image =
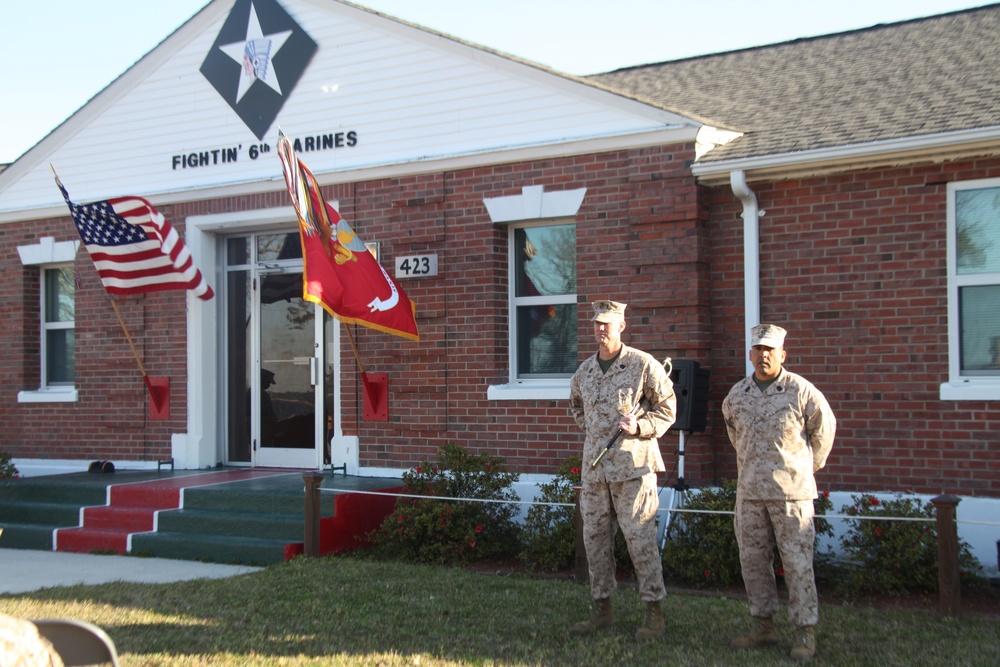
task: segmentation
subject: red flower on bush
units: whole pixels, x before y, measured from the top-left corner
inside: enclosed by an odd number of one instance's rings
[[[475,528],[475,532],[479,533],[483,532],[484,529],[483,526],[479,525],[478,524]]]
[[[879,527],[875,527],[873,531],[875,537],[881,537],[882,535],[882,529]]]
[[[875,497],[870,497],[869,502],[871,506],[878,506],[880,503],[879,499]]]
[[[572,469],[571,467],[570,473],[575,476],[579,476],[581,473],[581,468],[577,467],[573,467]]]
[[[421,474],[422,470],[420,466],[416,466],[415,471],[417,474]]]
[[[711,577],[711,571],[707,569],[703,572],[704,576],[707,579]]]
[[[780,577],[784,577],[784,571],[782,567],[777,567],[776,566],[775,571],[776,576]]]
[[[471,548],[475,548],[476,546],[476,541],[474,540],[470,540],[469,543],[469,545]]]
[[[824,499],[828,499],[830,495],[829,491],[824,491],[822,492],[822,496]]]

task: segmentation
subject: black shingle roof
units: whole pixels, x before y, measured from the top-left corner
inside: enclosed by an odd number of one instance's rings
[[[1000,126],[1000,3],[986,7],[866,29],[707,56],[627,68],[586,77],[588,81],[673,111],[712,122],[721,127],[743,131],[746,135],[701,157],[700,162],[746,158],[987,127]]]

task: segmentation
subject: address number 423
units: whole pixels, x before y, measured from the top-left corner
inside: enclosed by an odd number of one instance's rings
[[[437,254],[431,254],[429,255],[420,255],[398,256],[396,259],[396,264],[395,277],[424,277],[437,275],[438,271]]]

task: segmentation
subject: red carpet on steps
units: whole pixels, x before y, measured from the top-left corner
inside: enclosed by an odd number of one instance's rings
[[[89,553],[96,551],[127,554],[129,534],[153,531],[155,511],[180,508],[181,489],[286,474],[294,471],[249,469],[216,471],[177,476],[161,480],[110,485],[108,491],[108,505],[82,508],[81,513],[81,526],[74,528],[56,529],[54,537],[55,551]]]
[[[334,516],[320,518],[320,530],[319,553],[324,555],[349,551],[371,544],[363,537],[378,528],[395,507],[397,497],[360,493],[341,493],[334,497]],[[285,545],[285,559],[289,560],[304,553],[304,542],[296,542]],[[395,494],[403,492],[402,486],[379,489],[379,493]]]

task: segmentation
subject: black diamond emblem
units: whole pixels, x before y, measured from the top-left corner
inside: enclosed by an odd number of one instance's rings
[[[237,0],[202,65],[200,71],[258,139],[262,139],[275,120],[282,107],[303,74],[317,48],[316,44],[276,0]]]

